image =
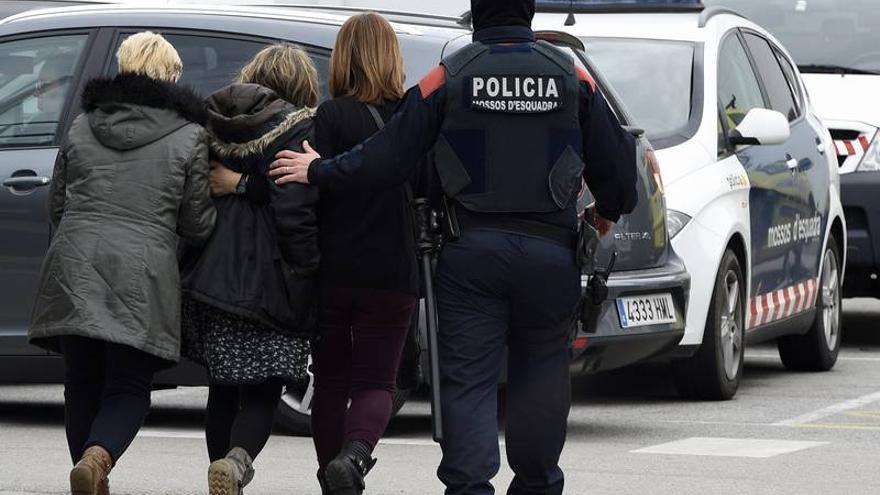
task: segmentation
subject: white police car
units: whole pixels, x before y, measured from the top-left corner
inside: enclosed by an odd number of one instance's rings
[[[783,362],[791,369],[830,370],[836,362],[841,332],[840,298],[846,249],[846,225],[839,195],[838,161],[831,136],[816,115],[793,60],[775,38],[751,21],[724,8],[707,8],[695,1],[599,1],[539,0],[535,29],[562,29],[584,40],[591,60],[606,77],[646,132],[656,150],[669,211],[668,228],[674,249],[683,258],[692,277],[685,335],[672,359],[677,388],[684,396],[711,399],[730,399],[736,392],[742,371],[744,344],[776,339]]]
[[[848,226],[847,268],[844,297],[880,297],[880,197],[877,193],[880,187],[880,97],[880,30],[880,4],[874,0],[841,1],[837,0],[806,0],[769,3],[765,0],[704,0],[707,5],[727,5],[745,14],[779,38],[790,51],[799,68],[818,115],[822,118],[835,140],[835,148],[841,173],[841,195]]]

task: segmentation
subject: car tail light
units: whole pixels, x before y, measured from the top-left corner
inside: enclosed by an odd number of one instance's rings
[[[857,172],[880,171],[880,144],[878,144],[878,137],[880,133],[874,132],[836,129],[832,131],[834,148],[837,156],[841,174]]]
[[[880,171],[880,136],[879,132],[875,137],[865,153],[864,157],[856,169],[857,172]],[[862,137],[866,143],[867,142],[867,138],[863,136]]]
[[[656,158],[654,151],[650,149],[645,151],[644,159],[653,177],[658,190],[662,195],[664,192],[662,178],[660,172],[659,165]]]
[[[667,209],[667,231],[670,239],[674,238],[692,219],[689,215],[675,210]]]

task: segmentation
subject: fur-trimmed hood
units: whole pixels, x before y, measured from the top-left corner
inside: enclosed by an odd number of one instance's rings
[[[95,135],[102,144],[110,148],[122,150],[135,149],[155,141],[190,123],[205,125],[207,118],[204,101],[190,88],[136,74],[122,74],[112,78],[97,78],[88,83],[83,92],[81,101]]]
[[[244,160],[265,154],[279,139],[288,135],[299,126],[306,125],[315,114],[315,108],[298,108],[282,99],[270,89],[255,84],[235,84],[217,91],[207,99],[208,129],[212,136],[211,151],[222,159]]]
[[[203,125],[208,121],[204,101],[194,90],[188,87],[154,79],[142,75],[132,74],[120,74],[113,78],[97,78],[89,82],[84,89],[81,99],[83,108],[87,112],[91,112],[103,107],[114,104],[127,104],[174,111],[181,117],[189,121]]]

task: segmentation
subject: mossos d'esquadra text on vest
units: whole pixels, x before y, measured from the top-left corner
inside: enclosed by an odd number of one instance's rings
[[[509,113],[543,113],[557,110],[562,107],[561,88],[564,83],[561,78],[550,76],[473,76],[471,80],[471,105],[473,109]]]

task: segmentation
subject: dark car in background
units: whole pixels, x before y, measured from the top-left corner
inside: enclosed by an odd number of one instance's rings
[[[126,36],[145,29],[161,32],[178,50],[186,67],[181,81],[206,95],[230,83],[244,64],[264,46],[281,40],[301,44],[312,56],[326,89],[330,52],[341,24],[356,10],[327,7],[286,8],[108,5],[96,5],[28,12],[0,21],[0,244],[0,383],[61,383],[62,359],[27,344],[27,333],[42,260],[52,235],[46,211],[46,194],[58,150],[73,119],[81,112],[78,96],[88,79],[115,74],[115,49]],[[689,275],[668,243],[664,197],[647,140],[639,138],[639,205],[633,215],[625,216],[603,245],[599,265],[606,263],[612,249],[620,253],[610,284],[609,299],[594,311],[596,324],[587,329],[573,328],[572,355],[576,371],[596,371],[631,364],[676,346],[683,333]],[[414,84],[444,57],[471,40],[467,19],[384,12],[394,24],[402,45],[409,84]],[[286,390],[279,411],[278,420],[289,431],[308,434],[312,392],[311,385]],[[623,124],[635,124],[612,91],[590,65],[578,40],[556,33],[544,33],[540,36],[562,47],[595,77]],[[158,387],[206,384],[204,371],[187,362],[156,377]],[[652,305],[657,296],[668,302],[666,318],[653,319],[619,309],[621,300]],[[425,338],[415,339],[409,358],[418,360]],[[403,406],[409,390],[399,391],[396,406]],[[414,328],[414,336],[423,336],[424,318]],[[583,205],[591,200],[584,194]]]

